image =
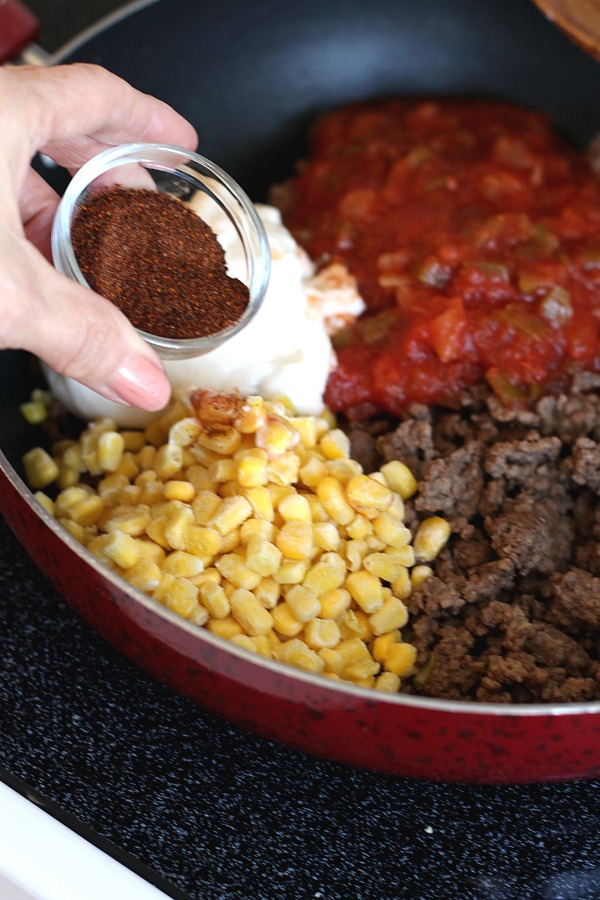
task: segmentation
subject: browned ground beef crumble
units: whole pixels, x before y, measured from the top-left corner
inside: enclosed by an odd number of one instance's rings
[[[420,518],[435,513],[449,519],[454,533],[435,564],[435,574],[407,600],[411,617],[411,641],[417,646],[419,675],[402,685],[402,692],[441,698],[507,703],[591,701],[600,697],[600,375],[577,375],[569,395],[543,396],[531,411],[507,410],[485,387],[477,387],[466,396],[459,412],[414,405],[400,420],[379,419],[349,425],[353,454],[369,472],[383,461],[401,459],[409,465],[420,482],[419,492],[408,505],[407,517],[413,524]]]

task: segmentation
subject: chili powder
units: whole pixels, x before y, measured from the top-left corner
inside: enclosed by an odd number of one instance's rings
[[[167,338],[190,339],[209,336],[235,324],[243,314],[249,302],[249,290],[242,282],[228,275],[224,251],[212,229],[192,210],[179,199],[147,189],[132,189],[119,186],[97,193],[82,204],[73,223],[71,233],[72,246],[82,274],[91,288],[113,302],[139,330]]]

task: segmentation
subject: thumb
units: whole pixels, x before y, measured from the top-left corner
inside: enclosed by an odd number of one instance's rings
[[[159,358],[150,346],[140,337],[125,316],[108,300],[61,275],[24,240],[19,247],[20,253],[11,258],[11,272],[16,275],[0,295],[0,321],[4,320],[0,335],[3,346],[28,350],[38,356],[59,373],[78,381],[109,399],[148,410],[162,409],[169,400],[170,386]]]

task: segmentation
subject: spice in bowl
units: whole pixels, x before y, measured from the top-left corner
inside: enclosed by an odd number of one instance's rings
[[[212,229],[190,208],[173,196],[148,189],[137,189],[115,186],[86,198],[73,221],[71,236],[73,249],[82,274],[91,288],[113,302],[140,331],[169,338],[190,339],[213,335],[235,325],[243,315],[249,303],[249,288],[238,279],[228,275],[224,251]]]

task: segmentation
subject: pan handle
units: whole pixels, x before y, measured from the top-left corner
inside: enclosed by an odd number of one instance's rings
[[[39,32],[39,20],[18,0],[0,0],[0,64],[15,60],[26,48],[36,40]]]

